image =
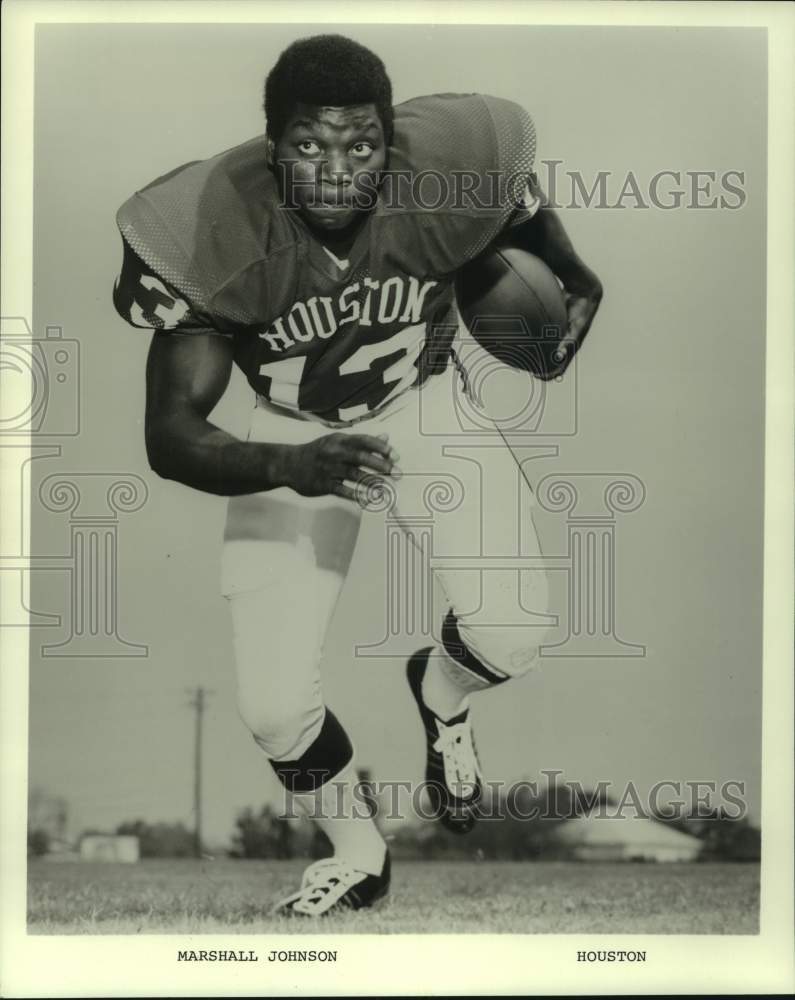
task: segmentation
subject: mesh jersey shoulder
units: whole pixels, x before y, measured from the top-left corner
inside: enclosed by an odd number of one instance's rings
[[[396,169],[435,170],[445,175],[462,170],[471,170],[481,174],[491,170],[504,171],[506,175],[528,173],[533,169],[536,147],[535,128],[531,117],[523,107],[509,100],[480,94],[443,94],[415,98],[397,106],[395,110],[395,135],[390,166]]]
[[[438,274],[450,274],[484,249],[498,236],[526,194],[528,179],[533,170],[536,148],[536,132],[528,111],[512,101],[481,94],[444,94],[416,98],[396,107],[394,143],[390,151],[389,171],[382,186],[381,224],[401,238],[407,253],[421,251],[431,270]]]
[[[280,224],[281,214],[273,210],[279,201],[276,182],[266,165],[264,138],[256,138],[210,159],[186,164],[152,182],[125,202],[117,213],[117,224],[125,241],[162,279],[185,296],[195,310],[218,316],[221,322],[246,323],[256,320],[256,303],[245,303],[239,296],[225,297],[222,293],[227,282],[258,262],[276,254],[285,255],[295,242],[291,227]]]
[[[209,159],[184,165],[149,184],[126,202],[117,213],[118,228],[134,254],[164,282],[167,292],[185,300],[186,316],[223,331],[272,320],[295,302],[305,248],[289,210],[281,210],[276,180],[267,167],[265,138],[260,136]],[[395,136],[377,207],[371,218],[369,265],[374,276],[383,279],[400,272],[420,278],[449,276],[497,238],[522,198],[535,155],[535,129],[528,113],[511,101],[479,94],[418,97],[395,108]]]

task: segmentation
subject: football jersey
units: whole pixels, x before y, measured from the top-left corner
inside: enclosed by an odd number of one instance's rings
[[[459,268],[485,249],[508,225],[530,216],[537,205],[526,199],[535,153],[535,131],[528,113],[512,102],[486,95],[448,95],[420,97],[395,107],[394,136],[374,207],[368,212],[344,258],[307,227],[296,210],[283,205],[276,178],[266,163],[266,138],[260,136],[209,159],[181,166],[133,195],[120,209],[116,218],[124,243],[124,263],[113,292],[118,313],[133,326],[231,337],[235,359],[254,391],[274,405],[330,422],[348,422],[366,417],[446,365],[456,328],[452,281]]]

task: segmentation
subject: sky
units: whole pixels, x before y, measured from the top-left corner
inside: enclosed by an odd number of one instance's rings
[[[659,781],[744,781],[751,817],[758,817],[760,784],[765,261],[765,50],[762,32],[719,29],[415,27],[376,25],[345,30],[378,52],[392,77],[396,102],[424,93],[483,91],[519,101],[537,121],[539,158],[592,180],[604,170],[615,193],[630,171],[643,183],[660,171],[742,171],[746,198],[740,210],[570,207],[560,213],[575,245],[605,283],[605,300],[570,380],[545,390],[550,424],[522,440],[535,486],[546,476],[635,477],[644,493],[637,510],[615,516],[615,628],[622,641],[644,647],[645,656],[544,656],[537,671],[475,699],[473,715],[485,773],[508,782],[555,769],[587,785],[602,780],[647,789]],[[111,291],[122,254],[113,214],[130,193],[179,164],[214,154],[261,131],[261,81],[283,47],[311,26],[48,25],[37,29],[34,329],[55,325],[80,348],[80,434],[60,439],[61,455],[33,461],[32,551],[44,566],[31,574],[32,609],[62,616],[62,625],[31,632],[29,784],[68,799],[71,830],[110,829],[130,818],[192,822],[193,717],[188,692],[200,685],[209,690],[205,719],[204,828],[209,843],[227,841],[238,809],[276,798],[277,783],[236,714],[230,623],[218,583],[224,501],[156,478],[147,467],[143,441],[144,371],[148,335],[128,328],[112,309]],[[363,654],[385,635],[384,520],[366,517],[355,558],[326,645],[322,676],[328,702],[352,733],[361,760],[380,780],[421,778],[424,745],[401,667],[412,637],[395,637],[382,657]],[[51,566],[70,549],[69,515],[42,507],[34,487],[53,474],[91,473],[94,487],[125,474],[141,477],[148,491],[140,509],[118,516],[118,633],[126,642],[147,646],[145,656],[42,655],[42,647],[68,638],[70,574]],[[252,399],[238,372],[212,419],[244,436]],[[540,510],[535,521],[545,554],[565,556],[571,519],[565,512]],[[495,408],[528,392],[523,376],[506,375],[490,389]],[[553,598],[565,609],[568,577],[553,572]],[[565,639],[565,619],[552,641]]]

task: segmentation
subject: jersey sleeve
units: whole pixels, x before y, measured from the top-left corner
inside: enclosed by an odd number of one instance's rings
[[[534,173],[537,139],[536,128],[531,115],[520,105],[508,100],[485,96],[483,100],[488,108],[493,126],[496,157],[498,168],[505,181],[505,196],[504,207],[506,214],[503,220],[504,229],[520,225],[533,217],[541,206]]]
[[[506,230],[519,226],[533,218],[542,206],[541,198],[533,179],[528,179],[524,194],[511,215],[506,225]]]
[[[123,237],[123,264],[113,290],[113,300],[117,313],[134,328],[176,331],[181,333],[227,335],[232,335],[217,328],[210,317],[197,309],[179,292],[142,259]]]

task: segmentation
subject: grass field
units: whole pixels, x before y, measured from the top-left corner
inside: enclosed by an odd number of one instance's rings
[[[540,862],[395,862],[391,898],[379,910],[324,919],[323,933],[561,933],[752,934],[758,931],[759,867],[755,864],[647,864]],[[232,932],[247,933],[308,933],[307,923],[267,917],[271,903],[296,887],[304,862],[148,860],[135,865],[77,862],[30,862],[28,880],[28,924],[31,934],[111,934]]]

